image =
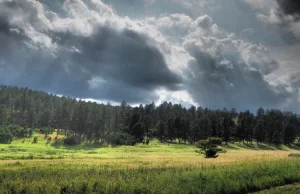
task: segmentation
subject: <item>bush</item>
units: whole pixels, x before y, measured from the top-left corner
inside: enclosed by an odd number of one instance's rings
[[[205,155],[205,158],[214,158],[218,157],[217,153],[224,151],[221,149],[217,148],[217,145],[221,145],[222,143],[222,139],[220,138],[211,137],[206,140],[201,140],[196,143],[197,148],[199,148],[202,150],[200,151],[196,151]]]
[[[217,153],[218,151],[216,147],[210,147],[204,150],[205,152],[205,158],[217,158],[218,157]]]
[[[202,149],[206,149],[209,145],[210,147],[210,141],[206,140],[199,140],[196,144],[197,147]]]
[[[38,137],[36,135],[33,139],[33,142],[32,143],[36,144],[38,141]]]
[[[45,134],[46,138],[48,134],[52,134],[54,131],[52,128],[48,127],[43,127],[45,128],[41,128],[39,131],[40,133]]]
[[[199,140],[196,144],[196,145],[198,148],[202,148],[204,149],[213,145],[222,145],[222,140],[223,139],[214,137],[210,137],[206,140]]]
[[[222,145],[222,139],[217,137],[209,137],[208,140],[211,144],[218,145]]]
[[[292,153],[287,156],[289,157],[300,157],[300,154],[296,153]]]
[[[116,145],[136,145],[134,144],[138,143],[138,139],[137,139],[129,134],[128,133],[120,132],[116,132],[114,133],[109,133],[107,137],[109,143]]]
[[[10,144],[11,143],[13,138],[12,134],[11,134],[7,132],[8,133],[2,132],[0,132],[0,143],[6,144]]]
[[[75,136],[69,136],[71,137],[66,137],[64,140],[64,144],[67,145],[76,145],[80,143]]]

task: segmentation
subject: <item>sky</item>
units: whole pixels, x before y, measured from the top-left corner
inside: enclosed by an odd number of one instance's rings
[[[92,0],[0,0],[0,84],[26,87],[47,92],[100,102],[119,103],[124,100],[132,105],[144,104],[153,102],[159,104],[165,101],[182,104],[187,107],[192,105],[218,109],[225,107],[240,110],[255,110],[260,107],[273,108],[300,113],[300,2],[292,0]]]

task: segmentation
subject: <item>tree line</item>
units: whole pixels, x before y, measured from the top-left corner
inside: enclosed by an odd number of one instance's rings
[[[148,143],[151,138],[156,138],[163,142],[170,142],[174,141],[194,143],[200,140],[212,137],[220,137],[224,142],[237,141],[242,142],[273,143],[278,145],[283,143],[288,144],[293,143],[300,134],[300,116],[291,112],[285,112],[275,109],[267,109],[259,108],[255,114],[249,111],[238,112],[234,109],[213,110],[206,108],[193,106],[189,108],[185,108],[180,104],[173,104],[170,102],[165,102],[159,105],[154,103],[132,107],[124,101],[119,106],[113,106],[110,104],[98,104],[94,102],[88,102],[65,96],[59,97],[55,95],[29,89],[0,85],[0,130],[0,134],[7,134],[11,127],[6,127],[12,124],[20,126],[25,129],[29,130],[33,128],[49,128],[62,130],[69,136],[85,138],[88,142],[127,145],[142,142]],[[31,132],[21,132],[30,134]]]

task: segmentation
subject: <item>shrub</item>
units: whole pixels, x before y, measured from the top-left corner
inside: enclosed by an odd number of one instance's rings
[[[208,140],[211,144],[218,145],[222,145],[222,139],[217,137],[209,137]]]
[[[296,153],[292,153],[287,156],[289,157],[300,157],[300,154]]]
[[[199,140],[196,144],[197,147],[203,149],[205,149],[210,146],[210,141],[208,140]]]
[[[36,135],[33,139],[33,142],[32,143],[36,144],[38,141],[38,137]]]
[[[8,133],[2,132],[0,132],[0,143],[9,144],[11,143],[13,138],[12,134],[11,134],[7,132]]]
[[[32,159],[30,160],[34,159],[34,155],[33,154],[29,154],[26,159]]]
[[[39,131],[40,133],[45,134],[46,138],[48,134],[52,134],[54,131],[52,128],[48,127],[43,127],[45,128],[41,128]]]
[[[138,139],[137,139],[129,134],[128,133],[120,132],[116,132],[114,133],[110,133],[106,136],[109,138],[107,138],[109,143],[116,145],[136,145],[134,144],[138,143]]]
[[[69,136],[71,137],[66,137],[64,140],[64,144],[67,145],[76,145],[80,143],[75,136]]]
[[[205,152],[205,158],[217,158],[218,157],[217,153],[218,151],[216,147],[210,147],[204,150]]]
[[[196,143],[196,146],[201,149],[200,153],[204,154],[205,156],[205,158],[214,158],[218,157],[217,153],[220,152],[224,151],[223,150],[219,148],[217,148],[217,145],[221,145],[222,143],[222,139],[213,137],[211,137],[206,140],[201,140]],[[200,151],[196,151],[198,152]]]

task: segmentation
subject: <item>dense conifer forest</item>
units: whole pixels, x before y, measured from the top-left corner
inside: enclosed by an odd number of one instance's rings
[[[157,106],[153,103],[136,107],[132,107],[124,101],[118,106],[113,106],[109,104],[98,104],[94,102],[88,102],[64,96],[60,97],[40,91],[36,91],[26,88],[13,87],[0,85],[0,141],[3,143],[10,143],[14,137],[21,137],[31,136],[34,130],[39,130],[47,133],[56,130],[67,135],[69,144],[76,144],[83,140],[91,143],[123,145],[133,145],[140,142],[147,143],[151,138],[156,138],[163,142],[171,142],[175,140],[184,143],[194,143],[202,139],[206,139],[209,137],[218,137],[222,138],[224,142],[236,141],[243,142],[272,143],[277,145],[293,143],[300,134],[300,120],[299,115],[291,112],[284,112],[274,109],[267,109],[259,108],[255,115],[249,111],[238,112],[234,109],[213,110],[206,108],[193,106],[188,109],[179,104],[174,104],[166,102]]]

